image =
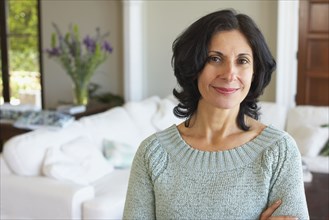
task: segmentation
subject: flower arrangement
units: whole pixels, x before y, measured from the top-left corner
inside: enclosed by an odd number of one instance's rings
[[[104,39],[110,34],[101,34],[100,29],[96,27],[96,36],[92,37],[88,35],[81,41],[78,26],[76,25],[70,27],[68,32],[64,35],[61,32],[56,24],[53,24],[55,31],[51,37],[51,48],[46,50],[49,57],[55,59],[66,71],[73,81],[75,98],[75,104],[82,105],[86,105],[88,102],[88,86],[91,78],[100,64],[104,62],[108,56],[108,55],[112,53],[113,49],[109,42]]]

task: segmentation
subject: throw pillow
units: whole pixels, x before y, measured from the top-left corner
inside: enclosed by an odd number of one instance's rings
[[[325,156],[329,156],[329,137],[325,145],[322,149],[320,153],[320,155]],[[320,127],[324,128],[328,128],[329,129],[329,124],[325,124]],[[329,130],[328,131],[329,134]]]
[[[323,149],[321,150],[320,155],[325,156],[329,156],[329,138],[325,145]]]
[[[103,149],[104,155],[107,159],[111,165],[112,165],[116,168],[127,168],[131,166],[134,156],[136,149],[127,144],[118,142],[111,140],[104,139],[103,142]]]
[[[301,154],[303,156],[313,157],[318,156],[321,150],[325,144],[329,137],[328,131],[326,128],[322,128],[319,126],[316,126],[307,125],[300,127],[296,128],[290,132],[291,135],[295,140],[297,144]]]

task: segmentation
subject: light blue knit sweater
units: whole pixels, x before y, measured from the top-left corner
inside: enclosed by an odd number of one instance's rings
[[[228,219],[259,219],[261,213],[271,204],[281,198],[282,204],[273,215],[288,215],[295,216],[302,220],[309,219],[303,184],[301,158],[294,140],[286,133],[271,126],[264,129],[261,134],[251,141],[241,146],[227,151],[211,152],[202,151],[192,148],[184,142],[176,126],[174,125],[167,129],[151,136],[142,142],[135,156],[131,171],[124,213],[124,219]]]

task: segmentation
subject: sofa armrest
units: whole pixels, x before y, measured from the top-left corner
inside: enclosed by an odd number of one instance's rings
[[[82,203],[87,200],[93,199],[95,194],[93,186],[83,186],[71,183],[56,180],[45,177],[37,176],[39,177],[26,177],[14,175],[1,175],[1,208],[0,206],[1,215],[13,219],[25,218],[32,219],[82,219]]]
[[[1,153],[0,154],[0,172],[2,175],[5,174],[12,174],[12,172],[8,166]]]

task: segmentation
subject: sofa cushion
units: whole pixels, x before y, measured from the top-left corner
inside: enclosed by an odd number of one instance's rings
[[[156,113],[153,115],[152,119],[152,123],[154,127],[155,127],[157,131],[163,130],[174,124],[178,125],[179,124],[185,120],[186,119],[176,117],[173,112],[174,107],[177,105],[178,101],[172,96],[168,96],[168,97],[161,100],[160,101],[158,105],[158,109]]]
[[[129,102],[124,105],[124,107],[127,112],[133,121],[140,131],[142,136],[143,136],[143,139],[156,132],[156,130],[151,121],[154,114],[156,114],[159,108],[159,105],[160,99],[158,96],[154,96],[138,102]]]
[[[5,143],[3,150],[3,157],[7,163],[10,169],[15,173],[19,175],[28,176],[36,176],[41,175],[42,166],[45,154],[48,148],[59,146],[76,138],[82,136],[88,135],[85,131],[83,126],[78,122],[76,121],[66,127],[58,130],[44,129],[37,130],[13,137]]]
[[[282,130],[285,130],[287,113],[287,109],[285,106],[272,102],[267,102],[261,101],[263,102],[259,102],[260,110],[260,121],[265,124],[268,125],[272,125]]]
[[[103,145],[103,140],[105,139],[119,142],[124,143],[136,148],[136,150],[143,137],[143,133],[135,123],[123,107],[115,107],[105,112],[86,117],[80,119],[80,123],[85,127],[92,139],[96,146],[102,151]]]

